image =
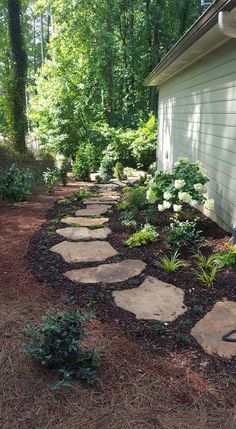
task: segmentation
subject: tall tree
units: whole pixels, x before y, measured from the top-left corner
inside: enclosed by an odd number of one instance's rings
[[[8,14],[8,21],[10,41],[12,56],[12,70],[13,76],[11,88],[11,103],[12,111],[13,133],[14,141],[16,149],[22,153],[26,151],[26,135],[27,129],[26,106],[26,91],[27,69],[27,58],[24,46],[24,42],[22,33],[21,12],[21,0],[7,0]]]

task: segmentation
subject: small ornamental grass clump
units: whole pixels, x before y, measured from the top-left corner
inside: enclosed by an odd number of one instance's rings
[[[188,158],[179,158],[179,160],[175,163],[171,173],[169,173],[164,171],[156,172],[155,176],[150,180],[147,195],[147,200],[153,204],[158,201],[158,210],[163,211],[167,209],[173,209],[173,211],[177,213],[182,212],[183,204],[187,203],[193,206],[197,204],[205,207],[213,211],[214,201],[212,200],[207,200],[205,195],[207,191],[205,184],[209,181],[206,172],[203,168],[201,163],[198,161],[191,163]]]
[[[127,240],[126,240],[125,244],[130,247],[139,247],[147,244],[154,241],[158,238],[159,234],[157,233],[156,229],[153,225],[147,224],[140,230],[141,231],[136,232]]]
[[[197,278],[200,282],[208,287],[211,287],[216,281],[216,275],[219,271],[219,267],[217,263],[216,255],[215,254],[208,256],[210,257],[206,257],[201,253],[203,252],[198,251],[194,256],[196,260],[197,266],[197,270],[195,271]]]
[[[31,326],[27,326],[26,333],[32,340],[23,347],[23,351],[31,358],[42,365],[51,369],[57,369],[61,375],[61,379],[53,387],[58,387],[62,385],[71,386],[71,379],[80,380],[92,383],[96,380],[96,369],[99,365],[103,353],[95,351],[95,349],[89,350],[83,349],[82,342],[86,337],[85,323],[88,318],[87,314],[83,313],[76,309],[72,309],[68,311],[63,312],[53,309],[50,314],[43,317],[43,324],[39,327]]]
[[[169,273],[174,272],[181,268],[186,266],[186,262],[180,259],[180,254],[176,251],[174,254],[169,257],[167,256],[162,256],[159,261],[157,261],[156,265],[160,267],[164,270]]]

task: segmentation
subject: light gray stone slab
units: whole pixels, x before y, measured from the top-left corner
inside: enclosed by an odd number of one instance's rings
[[[226,334],[232,330],[236,329],[236,302],[228,301],[221,301],[216,303],[211,311],[209,312],[195,325],[191,331],[191,333],[194,337],[207,353],[229,359],[236,356],[236,343],[226,342],[222,340],[222,336]],[[236,339],[236,335],[234,335],[233,339]]]
[[[84,209],[80,209],[76,211],[76,216],[81,216],[85,217],[94,216],[98,216],[104,214],[110,209],[113,207],[110,205],[105,205],[93,204],[95,205],[90,205],[90,206]]]
[[[101,199],[95,198],[97,199],[87,199],[83,201],[84,204],[89,205],[95,205],[93,204],[100,205],[114,205],[118,203],[118,201],[114,200]]]
[[[137,319],[156,320],[163,322],[169,322],[173,321],[187,310],[186,306],[184,304],[184,291],[170,284],[165,283],[153,277],[147,277],[143,283],[137,288],[113,292],[113,296],[115,300],[116,305],[135,314]]]
[[[54,246],[50,250],[53,252],[60,254],[66,262],[74,263],[81,262],[97,262],[105,260],[116,255],[117,255],[117,251],[107,242],[99,241],[85,242],[79,243],[64,241]]]
[[[107,223],[109,220],[109,218],[95,218],[77,217],[65,217],[60,221],[69,225],[77,224],[79,226],[84,227],[88,227],[96,225],[101,225]]]
[[[101,265],[97,267],[94,267],[76,270],[72,270],[65,273],[64,275],[71,280],[78,283],[87,284],[91,283],[96,284],[109,284],[121,282],[129,279],[138,275],[145,269],[146,265],[145,263],[139,260],[135,260],[129,259],[121,262]]]
[[[57,234],[58,234],[68,239],[75,241],[81,241],[100,240],[105,240],[111,232],[111,231],[108,227],[96,229],[93,230],[86,227],[66,227],[68,228],[63,228],[56,230]]]

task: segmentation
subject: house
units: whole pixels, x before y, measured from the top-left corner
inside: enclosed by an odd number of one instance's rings
[[[146,86],[159,86],[159,120],[158,169],[170,170],[178,157],[188,157],[191,161],[200,160],[206,169],[210,180],[208,187],[208,197],[215,199],[215,213],[206,213],[220,224],[224,228],[231,231],[236,225],[236,0],[216,0],[176,44],[150,74],[146,80]]]

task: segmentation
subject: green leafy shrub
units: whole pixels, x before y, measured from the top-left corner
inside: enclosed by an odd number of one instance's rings
[[[46,192],[50,195],[54,193],[54,186],[58,179],[58,170],[56,169],[50,169],[48,168],[43,174],[44,182],[46,190]]]
[[[58,177],[61,182],[62,182],[63,186],[66,186],[67,184],[67,174],[69,170],[69,168],[67,160],[63,161],[61,165],[58,169]]]
[[[21,168],[14,163],[10,168],[3,172],[0,178],[0,199],[7,200],[12,203],[15,202],[26,201],[31,194],[31,192],[33,178],[32,174],[30,170],[26,168]]]
[[[134,219],[133,214],[132,212],[126,210],[122,213],[121,217],[121,221],[122,225],[127,227],[135,229],[137,226],[137,221]]]
[[[178,221],[176,218],[169,226],[165,228],[166,232],[169,234],[165,237],[165,241],[169,244],[173,250],[178,251],[183,247],[190,246],[199,245],[203,241],[202,232],[196,230],[196,222],[186,221]]]
[[[226,251],[217,253],[213,256],[215,256],[215,260],[216,264],[219,268],[223,268],[232,266],[236,265],[236,245],[232,245],[229,243],[225,246],[225,250]]]
[[[157,122],[155,116],[151,115],[146,123],[144,122],[140,122],[140,125],[137,131],[133,132],[133,142],[131,143],[132,155],[135,161],[135,166],[145,170],[146,172],[151,164],[152,164],[156,157],[157,132]]]
[[[126,240],[125,244],[130,247],[139,247],[147,244],[154,241],[158,238],[159,234],[157,232],[155,227],[149,224],[146,224],[140,231],[136,232],[127,240]]]
[[[124,200],[127,204],[127,208],[128,207],[134,212],[139,212],[144,209],[147,205],[146,194],[146,187],[144,186],[136,185],[132,187],[126,187],[123,189],[124,195]]]
[[[183,261],[179,259],[179,254],[177,251],[172,255],[170,257],[166,256],[161,257],[157,264],[159,266],[167,272],[174,272],[178,270],[179,268],[184,267],[186,266],[186,262]]]
[[[115,163],[115,161],[111,154],[108,151],[104,156],[101,162],[100,168],[99,172],[102,179],[102,180],[106,181],[112,178],[113,176],[113,171]]]
[[[161,211],[172,208],[177,214],[181,211],[184,203],[203,206],[209,209],[213,209],[214,200],[207,200],[205,195],[207,191],[205,184],[209,181],[206,172],[199,161],[191,163],[188,158],[179,158],[179,160],[175,163],[171,173],[161,171],[156,173],[153,179],[149,183],[149,187],[147,193],[147,200],[151,203],[159,202],[158,206],[158,210]]]
[[[124,174],[124,169],[123,165],[119,162],[116,162],[114,169],[114,176],[117,180],[121,180],[123,178]]]
[[[30,338],[30,342],[23,347],[23,351],[31,358],[42,365],[51,369],[57,369],[62,375],[62,379],[57,383],[57,387],[60,385],[71,385],[71,379],[93,382],[96,380],[96,369],[100,363],[101,353],[98,353],[94,350],[84,350],[82,343],[86,336],[85,322],[89,316],[77,310],[73,309],[71,311],[63,312],[53,309],[49,315],[44,316],[40,327],[31,326],[27,326],[26,332]]]
[[[81,146],[78,151],[77,151],[75,160],[72,167],[72,175],[75,180],[89,181],[90,179],[91,167],[90,160],[85,150],[84,151],[84,146]]]

